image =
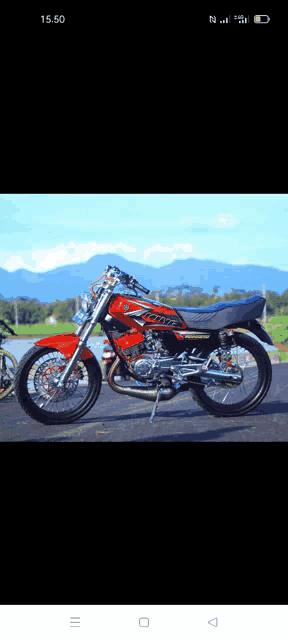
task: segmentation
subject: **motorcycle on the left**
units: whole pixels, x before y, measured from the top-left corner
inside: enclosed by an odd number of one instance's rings
[[[16,371],[18,363],[15,357],[10,353],[2,348],[2,343],[7,337],[5,333],[0,333],[0,401],[9,395],[9,394],[14,393],[14,374]],[[0,319],[0,324],[8,331],[13,335],[17,335],[4,321]]]

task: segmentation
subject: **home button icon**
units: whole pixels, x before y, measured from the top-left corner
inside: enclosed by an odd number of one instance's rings
[[[148,627],[149,625],[149,618],[145,617],[143,617],[139,619],[139,626],[142,627]]]

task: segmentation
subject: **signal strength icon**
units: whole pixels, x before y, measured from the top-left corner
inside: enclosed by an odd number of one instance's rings
[[[227,16],[226,19],[222,20],[220,20],[220,25],[221,23],[223,24],[227,24],[232,22],[232,17],[230,14],[228,18]]]
[[[235,14],[234,19],[238,21],[238,23],[250,23],[251,19],[250,21],[250,17],[248,14],[248,17],[244,17],[244,15],[236,15]]]

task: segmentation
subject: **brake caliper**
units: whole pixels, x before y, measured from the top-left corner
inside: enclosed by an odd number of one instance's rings
[[[74,368],[74,372],[76,376],[76,377],[82,380],[83,380],[84,376],[82,367],[79,368],[77,363],[77,366],[76,364]]]

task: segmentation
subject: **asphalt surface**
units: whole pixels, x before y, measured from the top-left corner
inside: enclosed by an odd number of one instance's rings
[[[123,396],[113,391],[107,383],[103,383],[99,398],[90,412],[74,423],[63,425],[44,425],[30,418],[21,408],[14,396],[9,396],[0,402],[0,442],[8,441],[45,442],[104,442],[108,441],[125,442],[225,442],[248,442],[252,441],[277,442],[288,441],[288,363],[272,364],[273,377],[270,390],[261,404],[250,414],[236,418],[217,418],[202,410],[193,400],[189,391],[181,393],[168,401],[160,402],[152,425],[149,421],[154,403],[129,396]]]

